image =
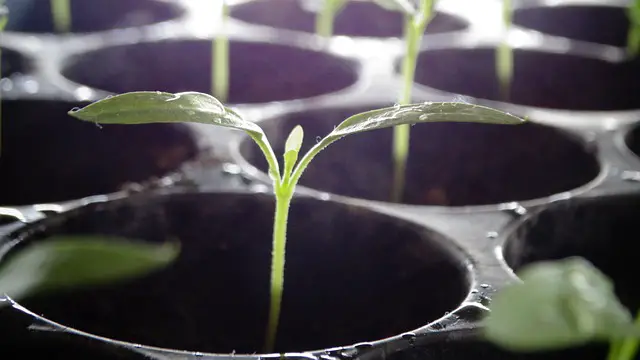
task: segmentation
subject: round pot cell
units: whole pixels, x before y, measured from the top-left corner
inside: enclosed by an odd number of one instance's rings
[[[514,74],[509,93],[506,97],[500,88],[495,69],[495,48],[473,48],[471,49],[452,49],[425,51],[419,55],[415,81],[420,84],[444,91],[484,99],[507,102],[534,107],[558,109],[591,111],[604,110],[627,110],[640,108],[640,99],[636,94],[640,92],[640,82],[635,81],[640,74],[640,60],[617,63],[610,63],[603,60],[591,59],[575,55],[551,53],[533,50],[514,49]]]
[[[606,345],[591,345],[571,348],[553,351],[544,351],[524,353],[517,353],[503,349],[480,339],[479,336],[465,336],[461,338],[453,340],[431,342],[424,346],[413,346],[407,349],[392,355],[385,357],[389,360],[423,359],[452,360],[465,360],[469,359],[480,360],[564,360],[568,359],[601,360],[606,358],[607,353],[607,349]]]
[[[334,35],[339,35],[361,37],[403,37],[403,15],[397,12],[387,10],[372,2],[356,0],[348,2],[345,6],[334,18]],[[316,15],[313,9],[304,7],[307,0],[258,0],[240,4],[232,7],[230,11],[231,17],[250,23],[269,26],[275,28],[315,33],[315,27]],[[463,20],[454,16],[438,12],[433,18],[425,32],[429,34],[451,32],[466,29],[467,23]]]
[[[530,123],[516,126],[463,123],[431,123],[411,126],[411,141],[406,176],[405,190],[401,202],[406,204],[454,206],[483,205],[535,199],[574,189],[587,183],[599,174],[599,165],[593,154],[578,140],[567,134],[549,127]],[[357,134],[341,139],[318,154],[302,176],[300,185],[317,190],[366,200],[389,201],[392,187],[393,169],[392,149],[393,129],[384,129]],[[307,141],[303,145],[303,154],[316,142],[312,140],[325,136],[343,120],[354,114],[373,109],[373,107],[323,109],[289,114],[279,118],[274,118],[260,123],[273,147],[276,154],[283,154],[286,137],[295,125],[302,124]],[[239,145],[238,160],[266,172],[267,166],[262,154],[250,138],[244,137]]]
[[[148,42],[104,48],[72,58],[63,71],[64,75],[72,81],[95,88],[117,93],[148,90],[173,92],[194,91],[211,93],[211,41],[199,40]],[[312,97],[343,89],[355,83],[357,74],[355,62],[320,52],[284,45],[231,41],[229,50],[230,64],[229,103],[260,103]]]
[[[181,16],[184,10],[176,4],[168,1],[148,0],[138,0],[134,1],[126,0],[65,0],[69,2],[70,18],[70,27],[68,31],[74,33],[86,33],[104,31],[113,29],[139,27],[173,19]],[[60,31],[54,27],[54,23],[51,4],[58,2],[64,5],[64,0],[8,0],[7,3],[10,14],[5,31],[32,33],[56,33]]]
[[[28,71],[29,67],[27,61],[22,54],[16,51],[4,48],[0,48],[1,59],[0,68],[1,72],[0,77],[7,77],[13,74],[18,73],[24,73]]]
[[[640,210],[640,195],[626,195],[595,198],[584,200],[576,199],[554,205],[526,219],[508,238],[504,250],[505,260],[516,272],[525,265],[540,261],[553,260],[574,256],[584,257],[612,279],[617,294],[624,305],[634,312],[640,307],[640,291],[638,291],[636,274],[630,267],[637,259],[636,255],[640,249],[640,245],[634,240],[638,234],[637,215]]]
[[[558,5],[560,6],[530,7],[515,10],[513,16],[514,24],[542,32],[551,35],[601,44],[622,47],[626,46],[629,27],[629,21],[625,8],[616,6],[596,5],[591,6],[579,5]]]
[[[61,293],[37,296],[20,301],[21,305],[37,314],[66,326],[97,335],[137,344],[207,353],[262,353],[268,315],[273,216],[275,201],[268,194],[200,193],[184,193],[169,195],[138,195],[125,199],[92,205],[58,217],[51,217],[23,232],[26,244],[57,234],[97,234],[121,236],[156,243],[178,238],[182,247],[179,258],[166,268],[134,280]],[[294,198],[290,213],[282,309],[275,352],[308,351],[381,339],[424,326],[459,306],[469,291],[470,281],[463,256],[444,236],[417,225],[359,207],[309,198]]]
[[[69,200],[86,196],[114,192],[127,183],[144,181],[176,171],[184,163],[197,155],[198,149],[191,128],[183,124],[156,124],[131,126],[123,125],[110,125],[100,126],[70,117],[67,112],[74,107],[88,104],[51,101],[9,100],[2,103],[2,135],[0,163],[0,205],[18,205]]]

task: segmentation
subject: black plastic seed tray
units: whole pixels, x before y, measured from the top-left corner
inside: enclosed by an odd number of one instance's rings
[[[499,2],[488,1],[480,8],[460,0],[443,0],[422,44],[414,86],[414,101],[459,101],[493,106],[531,119],[529,123],[514,127],[441,122],[413,127],[406,190],[400,203],[389,203],[392,131],[378,131],[345,138],[321,153],[302,178],[291,212],[284,305],[277,349],[291,359],[596,359],[603,359],[607,348],[595,346],[538,354],[512,354],[482,341],[479,325],[496,291],[517,279],[515,272],[528,263],[577,255],[586,257],[613,279],[620,299],[634,312],[640,307],[640,296],[634,283],[635,221],[640,211],[640,61],[627,58],[623,49],[627,28],[623,2],[606,1],[585,3],[529,1],[517,3],[509,38],[515,49],[514,81],[508,99],[501,96],[494,70],[494,50],[502,36],[495,23],[500,17]],[[73,17],[70,34],[54,33],[48,0],[15,4],[6,32],[0,35],[2,54],[2,153],[0,157],[0,230],[3,255],[53,234],[99,233],[162,241],[169,235],[180,238],[184,248],[176,264],[149,276],[127,283],[30,298],[0,313],[0,350],[3,358],[92,359],[279,359],[279,354],[259,354],[266,324],[273,203],[265,162],[255,145],[242,133],[195,125],[98,126],[71,119],[65,112],[111,94],[139,90],[210,91],[211,39],[221,32],[213,5],[199,0],[159,1],[71,0]],[[400,87],[401,18],[364,1],[353,1],[336,20],[335,38],[316,38],[307,3],[295,0],[234,1],[227,30],[230,38],[230,104],[263,127],[277,154],[283,151],[285,137],[296,124],[304,125],[307,148],[342,120],[357,112],[393,105]]]

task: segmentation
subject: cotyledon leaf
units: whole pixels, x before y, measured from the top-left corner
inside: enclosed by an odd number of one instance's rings
[[[0,268],[0,299],[4,294],[16,300],[32,294],[60,289],[122,280],[143,275],[168,264],[178,256],[180,247],[178,243],[168,242],[161,244],[152,244],[115,237],[95,236],[57,236],[49,238],[35,244],[29,245],[4,261]],[[0,301],[0,306],[7,305],[7,301]]]
[[[230,108],[224,106],[221,102],[211,95],[197,92],[170,93],[153,91],[138,91],[113,96],[92,103],[82,108],[70,110],[68,114],[78,119],[103,124],[129,124],[190,122],[216,125],[238,129],[247,132],[251,135],[261,137],[264,133],[257,125],[252,122],[244,120]]]
[[[515,116],[496,109],[472,104],[452,102],[427,102],[423,103],[403,105],[374,110],[357,114],[348,118],[338,125],[327,137],[340,137],[360,132],[396,126],[406,124],[415,124],[429,122],[471,122],[493,124],[515,125],[525,122],[525,120]]]
[[[530,265],[517,274],[523,282],[506,287],[495,295],[490,308],[491,312],[484,321],[484,335],[491,342],[513,351],[533,351],[554,350],[582,345],[592,341],[607,341],[627,336],[640,337],[640,329],[633,326],[631,315],[619,301],[615,294],[612,282],[602,273],[590,263],[582,258],[575,257],[562,260],[541,262]]]

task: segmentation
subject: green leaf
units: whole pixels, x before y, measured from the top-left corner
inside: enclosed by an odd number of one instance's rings
[[[292,151],[299,152],[302,144],[304,135],[303,128],[298,124],[291,132],[288,137],[285,143],[285,153]]]
[[[287,184],[289,177],[298,158],[300,149],[301,148],[304,136],[303,128],[298,124],[291,132],[288,137],[285,143],[284,164],[285,170],[285,178],[282,180]]]
[[[415,124],[429,122],[469,122],[512,125],[524,123],[525,120],[502,111],[483,106],[464,103],[448,102],[425,102],[425,103],[397,106],[370,111],[354,115],[344,121],[335,128],[327,137],[340,137],[356,133],[406,124]]]
[[[630,313],[619,301],[615,295],[612,282],[589,262],[581,258],[574,257],[562,260],[536,263],[523,269],[519,275],[523,282],[505,288],[495,296],[490,307],[491,313],[485,320],[484,334],[489,341],[513,351],[531,351],[552,350],[582,345],[592,341],[608,341],[626,336],[640,337],[640,329],[634,327]]]
[[[210,124],[233,128],[244,131],[256,136],[262,136],[263,132],[255,123],[243,120],[236,112],[224,106],[221,102],[211,95],[195,92],[172,93],[149,91],[141,91],[122,94],[110,97],[97,101],[83,108],[70,110],[68,114],[78,119],[103,124],[132,124],[188,122]]]
[[[15,299],[36,293],[72,287],[116,281],[143,275],[168,264],[174,260],[179,253],[179,245],[175,243],[153,244],[113,237],[91,236],[55,236],[26,247],[7,259],[0,269],[0,294],[5,294]]]
[[[194,92],[170,93],[155,91],[140,91],[127,93],[109,97],[95,102],[83,108],[69,110],[69,115],[81,120],[104,124],[133,124],[189,122],[216,125],[244,131],[257,143],[269,164],[269,175],[275,179],[279,177],[278,163],[271,147],[262,129],[254,123],[243,119],[231,109],[226,107],[218,100],[209,94]]]
[[[393,11],[397,11],[411,16],[417,14],[418,10],[410,0],[371,0],[376,3],[381,7],[388,10]]]

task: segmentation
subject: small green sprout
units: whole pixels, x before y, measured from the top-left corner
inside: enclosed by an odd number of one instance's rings
[[[25,247],[6,260],[0,268],[0,298],[5,295],[17,300],[31,295],[70,288],[111,282],[141,276],[173,262],[179,253],[179,245],[175,243],[153,244],[137,242],[122,238],[101,236],[77,236],[63,235],[51,237]],[[0,307],[5,306],[8,302],[0,300]]]
[[[50,0],[50,5],[52,13],[52,17],[55,31],[59,33],[68,33],[71,29],[71,9],[70,0]]]
[[[407,124],[431,122],[474,122],[492,124],[521,124],[523,120],[515,116],[490,108],[471,104],[440,102],[401,105],[365,112],[351,116],[337,126],[298,160],[303,138],[303,128],[297,125],[286,139],[284,158],[284,169],[280,169],[276,156],[262,129],[254,123],[243,119],[235,112],[210,95],[196,92],[187,92],[175,94],[160,92],[133,92],[115,96],[98,101],[78,110],[71,110],[68,114],[81,120],[103,124],[132,124],[186,122],[210,124],[241,130],[253,139],[265,156],[273,184],[276,206],[273,226],[270,297],[270,310],[266,333],[265,350],[272,351],[275,344],[284,287],[284,278],[287,225],[289,210],[296,186],[304,171],[318,153],[334,142],[346,136],[362,132]]]
[[[211,90],[213,95],[222,101],[226,102],[228,100],[229,92],[229,40],[227,35],[225,26],[228,20],[229,12],[229,7],[226,0],[219,0],[221,5],[220,28],[219,34],[214,38],[212,46],[212,54],[211,59],[212,63],[211,68]]]
[[[585,259],[576,257],[561,260],[540,262],[526,267],[518,274],[522,282],[511,285],[497,293],[490,307],[491,312],[484,322],[484,335],[487,340],[510,351],[527,352],[556,350],[583,345],[597,340],[611,343],[608,360],[631,360],[636,352],[640,338],[640,324],[634,322],[630,313],[620,302],[615,294],[613,284],[610,279]]]
[[[421,0],[417,9],[410,0],[372,0],[380,6],[388,10],[401,12],[405,16],[404,29],[405,52],[402,64],[403,87],[397,103],[403,105],[411,103],[413,83],[418,55],[424,33],[434,14],[435,0]],[[407,159],[409,154],[410,138],[410,125],[399,125],[394,128],[393,152],[394,170],[391,195],[391,201],[396,202],[400,201],[404,192]]]
[[[316,16],[316,24],[315,22],[316,33],[320,36],[325,37],[329,37],[333,35],[333,26],[335,17],[342,9],[346,5],[349,0],[324,0],[321,9]]]
[[[503,100],[508,100],[509,96],[510,88],[513,76],[513,68],[514,64],[513,55],[513,50],[508,41],[508,32],[512,25],[512,16],[513,12],[511,0],[503,0],[502,11],[503,27],[504,25],[505,35],[503,41],[499,44],[496,50],[496,72]]]
[[[627,40],[627,51],[629,55],[633,57],[637,55],[640,50],[640,0],[631,1],[627,10],[627,16],[629,20],[629,30]]]

